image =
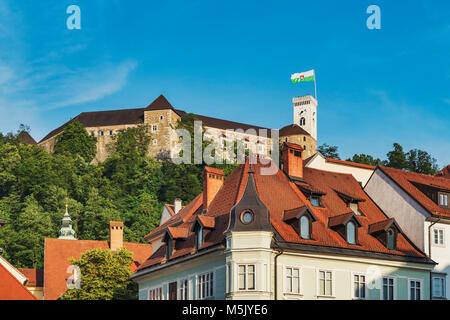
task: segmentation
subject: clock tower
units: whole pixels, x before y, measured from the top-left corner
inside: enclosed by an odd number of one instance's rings
[[[307,96],[295,97],[293,98],[294,120],[294,124],[296,124],[306,131],[317,141],[317,100],[310,95],[305,95]]]

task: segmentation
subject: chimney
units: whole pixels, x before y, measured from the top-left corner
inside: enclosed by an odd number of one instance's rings
[[[113,252],[123,247],[123,222],[117,221],[110,221],[109,225],[110,227],[110,248]]]
[[[174,202],[174,213],[177,214],[182,208],[182,201],[183,200],[176,198]]]
[[[224,178],[224,173],[222,170],[215,168],[205,166],[203,173],[203,210],[207,210],[209,205],[223,184]]]
[[[303,148],[299,145],[291,143],[286,142],[283,144],[282,151],[283,171],[291,178],[303,180],[303,163],[302,154]]]

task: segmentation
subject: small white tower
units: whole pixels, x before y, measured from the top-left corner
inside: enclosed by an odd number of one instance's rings
[[[295,97],[293,98],[294,120],[294,124],[298,125],[306,131],[317,141],[317,100],[310,95],[305,95],[307,96]]]

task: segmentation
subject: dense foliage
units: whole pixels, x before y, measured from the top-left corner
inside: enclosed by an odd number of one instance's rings
[[[84,252],[79,259],[71,259],[71,264],[79,267],[81,280],[80,287],[67,290],[61,297],[62,300],[137,300],[137,285],[128,279],[132,274],[131,264],[133,263],[133,256],[131,251],[124,248],[114,252],[104,249],[95,249]]]
[[[355,154],[350,158],[345,159],[348,161],[376,166],[377,165],[381,165],[394,168],[401,169],[423,174],[434,175],[438,170],[437,160],[425,151],[418,149],[412,149],[407,152],[404,151],[402,146],[398,143],[393,143],[393,149],[386,154],[387,160],[382,160],[367,154]],[[317,148],[326,158],[340,159],[337,146],[330,146],[327,144],[323,144]]]

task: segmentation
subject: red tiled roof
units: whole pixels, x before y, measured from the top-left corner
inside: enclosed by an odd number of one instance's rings
[[[21,283],[0,263],[0,300],[37,300],[37,298]]]
[[[444,209],[434,202],[414,185],[413,183],[424,185],[442,190],[450,191],[450,179],[421,174],[382,166],[378,167],[394,181],[407,193],[432,215],[450,217],[450,209]]]
[[[42,287],[43,285],[43,269],[17,269],[24,275],[28,278],[28,281],[26,285],[28,287]]]
[[[392,224],[395,224],[395,219],[393,218],[389,219],[387,219],[376,223],[370,224],[369,227],[368,232],[371,233],[375,233],[380,231],[384,231],[388,229]]]
[[[326,158],[326,161],[349,166],[357,167],[367,169],[375,170],[376,166],[369,165],[365,164],[358,163],[347,161],[336,159],[330,158]]]
[[[71,275],[67,273],[67,269],[70,265],[69,258],[79,259],[83,252],[97,248],[109,249],[109,243],[106,241],[82,240],[73,240],[45,238],[44,271],[44,300],[56,300],[67,290],[66,279]],[[124,242],[124,247],[132,252],[134,261],[132,268],[134,272],[152,253],[152,249],[151,245],[147,244],[130,243]]]
[[[202,216],[197,216],[198,221],[199,220],[203,227],[211,229],[215,228],[215,221],[214,217],[209,216],[205,216],[201,215]]]
[[[261,175],[260,170],[263,165],[259,163],[253,166],[257,191],[261,200],[270,212],[270,219],[272,225],[285,242],[326,247],[351,249],[356,252],[389,254],[397,256],[421,258],[426,258],[403,234],[399,233],[397,246],[396,250],[390,250],[377,239],[367,233],[369,225],[387,219],[383,212],[374,204],[351,174],[336,173],[305,167],[303,177],[307,184],[316,189],[323,190],[326,194],[322,196],[322,207],[314,207],[294,183],[279,169],[275,175]],[[240,199],[245,189],[249,173],[249,164],[247,159],[246,163],[235,169],[228,177],[203,216],[215,218],[215,229],[207,234],[200,250],[224,243],[224,232],[227,228],[229,221],[229,214],[232,208]],[[328,218],[349,213],[349,208],[335,190],[339,190],[346,194],[350,194],[363,200],[358,205],[364,216],[356,216],[361,225],[358,231],[358,245],[350,245],[335,231],[328,228]],[[312,226],[312,240],[302,239],[289,223],[283,221],[284,212],[305,206],[309,206],[312,214],[316,219]],[[185,208],[190,207],[171,218],[167,224],[159,227],[163,229],[173,224],[179,226],[191,226],[201,212],[198,197]],[[175,259],[182,256],[195,253],[195,235],[191,230],[186,241],[177,241],[175,253],[169,259]],[[165,261],[165,254],[166,246],[162,245],[138,270],[141,270]]]
[[[185,227],[168,227],[167,229],[168,231],[171,235],[173,239],[183,239],[187,238],[189,230]]]
[[[450,165],[448,165],[441,170],[435,174],[436,177],[440,177],[450,179]]]
[[[217,174],[220,175],[224,175],[224,174],[223,170],[216,168],[205,166],[204,169],[207,173]]]
[[[295,149],[301,151],[303,151],[303,149],[300,145],[288,142],[284,142],[283,145],[284,146],[288,147],[289,148]]]

